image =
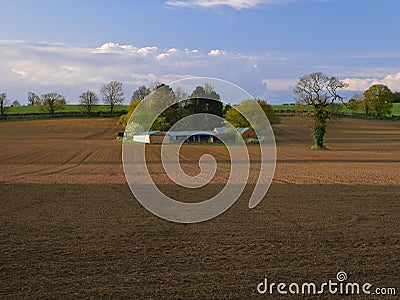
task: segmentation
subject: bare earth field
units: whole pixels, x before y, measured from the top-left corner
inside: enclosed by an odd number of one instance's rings
[[[198,299],[215,298],[244,299],[273,297],[257,294],[256,286],[267,277],[270,282],[314,282],[318,284],[335,279],[339,270],[348,273],[348,281],[361,283],[370,282],[376,287],[395,287],[400,294],[400,123],[344,119],[328,129],[326,144],[332,150],[315,152],[306,149],[312,144],[307,121],[284,117],[275,128],[278,160],[273,184],[265,198],[255,209],[247,209],[248,199],[254,185],[257,168],[257,147],[249,147],[253,166],[248,186],[240,199],[227,212],[212,220],[197,224],[176,224],[157,218],[143,208],[134,198],[125,180],[121,160],[121,144],[115,141],[117,127],[112,119],[53,120],[0,123],[0,299],[37,298],[165,298]],[[159,145],[150,145],[149,152],[150,169],[155,181],[166,194],[178,196],[186,195],[192,202],[217,193],[225,183],[227,164],[224,147],[185,146],[182,152],[184,169],[195,174],[198,170],[197,158],[206,151],[216,156],[220,168],[214,181],[201,192],[186,192],[166,179],[159,162]],[[323,298],[334,297],[326,292]]]

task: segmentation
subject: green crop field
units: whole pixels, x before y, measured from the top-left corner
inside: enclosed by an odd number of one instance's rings
[[[42,113],[46,113],[41,106],[21,106],[17,107],[9,107],[6,114],[23,114]],[[289,110],[298,111],[311,110],[311,106],[303,105],[285,105],[272,105],[274,110]],[[75,105],[65,105],[62,110],[58,110],[58,112],[84,112],[85,108],[80,105]],[[109,112],[109,106],[105,105],[95,105],[92,110],[94,112]],[[396,116],[400,116],[400,103],[393,103],[392,115]],[[115,112],[127,110],[129,106],[125,105],[118,105],[113,108]],[[342,104],[341,111],[346,112],[352,112],[350,108],[349,108]],[[363,113],[360,109],[357,113]]]
[[[393,105],[392,114],[396,116],[400,116],[400,103],[394,103]]]
[[[40,106],[21,106],[17,107],[12,107],[8,108],[7,113],[10,114],[21,114],[42,113],[46,113],[46,111]],[[65,105],[62,110],[57,110],[57,112],[82,112],[86,111],[84,107],[80,105]],[[106,105],[95,105],[97,106],[93,106],[92,111],[95,112],[109,112],[110,108]],[[124,105],[116,105],[118,106],[114,106],[114,112],[116,112],[126,110],[128,106]]]
[[[305,105],[272,105],[273,109],[276,110],[285,110],[300,111],[311,110],[311,106]],[[400,103],[395,103],[393,104],[392,115],[396,116],[400,116]],[[341,105],[341,111],[344,112],[352,112],[352,110],[344,105]],[[363,113],[363,111],[362,110],[358,110],[357,113]]]

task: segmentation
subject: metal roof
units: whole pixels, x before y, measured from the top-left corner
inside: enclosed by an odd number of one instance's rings
[[[245,133],[245,132],[251,128],[248,127],[244,127],[246,128],[237,128],[237,131],[241,134]]]
[[[213,131],[169,131],[164,133],[166,133],[166,135],[175,136],[185,136],[202,135],[209,135],[214,136],[217,134]]]

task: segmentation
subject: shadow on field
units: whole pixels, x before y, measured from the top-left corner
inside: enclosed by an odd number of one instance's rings
[[[345,271],[352,282],[371,282],[377,287],[396,287],[400,284],[396,266],[399,255],[399,201],[394,196],[400,186],[305,185],[273,184],[268,194],[258,207],[251,210],[247,208],[247,199],[253,187],[248,185],[243,195],[227,212],[212,220],[194,225],[173,223],[157,218],[148,212],[135,200],[126,184],[95,185],[91,184],[1,184],[1,246],[0,297],[18,298],[25,297],[48,298],[67,297],[86,297],[175,298],[250,298],[257,295],[256,286],[265,277],[274,282],[324,282],[335,279],[337,272]],[[174,187],[166,185],[163,189],[172,191]]]

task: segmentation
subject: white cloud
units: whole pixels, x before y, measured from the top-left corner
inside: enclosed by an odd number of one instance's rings
[[[201,7],[210,8],[220,6],[228,6],[233,8],[237,10],[253,8],[257,6],[262,3],[276,3],[280,0],[171,0],[166,2],[167,5],[177,7]]]
[[[7,92],[9,97],[26,103],[26,95],[28,91],[40,93],[55,91],[65,95],[70,103],[76,102],[79,94],[84,90],[89,88],[98,91],[103,84],[111,80],[117,80],[124,83],[127,102],[133,90],[140,85],[147,85],[155,81],[167,82],[194,76],[206,76],[224,79],[239,85],[257,97],[264,97],[275,102],[292,100],[292,88],[298,79],[292,79],[309,71],[309,65],[300,66],[293,64],[293,60],[275,52],[268,52],[257,55],[249,53],[234,53],[228,49],[211,49],[207,51],[190,48],[167,48],[161,49],[155,45],[140,47],[109,42],[97,47],[74,47],[62,44],[46,43],[33,43],[22,41],[0,40],[0,50],[1,56],[0,73],[1,91]],[[400,69],[394,65],[389,69],[385,68],[373,69],[337,66],[344,74],[336,74],[340,71],[329,72],[345,79],[350,85],[349,90],[364,90],[374,83],[382,83],[387,85],[393,90],[400,90]],[[281,76],[285,79],[275,79]]]
[[[80,70],[81,69],[77,66],[60,66],[61,69],[71,72],[79,72]]]
[[[147,47],[139,48],[132,45],[120,45],[117,43],[107,42],[97,48],[92,50],[92,53],[117,53],[122,54],[124,53],[133,55],[137,55],[146,56],[152,53],[154,53],[158,51],[158,47]]]
[[[197,53],[200,51],[196,49],[191,50],[187,48],[183,49],[186,51],[184,52],[190,53],[188,52]]]
[[[286,91],[290,89],[296,85],[297,79],[265,79],[261,81],[266,85],[267,90],[280,91]]]
[[[198,76],[208,76],[230,80],[239,84],[244,81],[249,84],[248,88],[256,87],[262,90],[254,94],[261,95],[264,91],[259,73],[255,71],[254,65],[263,66],[269,63],[279,63],[282,57],[278,54],[265,54],[258,56],[247,56],[220,49],[214,49],[204,52],[197,49],[186,48],[182,49],[174,48],[161,49],[153,45],[142,47],[131,45],[121,45],[117,43],[109,42],[103,44],[98,47],[74,47],[62,44],[46,43],[33,43],[22,41],[0,40],[0,50],[2,63],[0,65],[0,80],[4,90],[8,92],[10,97],[19,99],[24,103],[28,91],[43,93],[50,91],[56,91],[66,96],[70,103],[75,103],[81,91],[89,88],[98,91],[101,85],[111,80],[117,80],[123,82],[126,90],[126,98],[129,99],[131,93],[139,85],[147,85],[154,81],[167,82],[183,78]]]
[[[191,8],[201,7],[202,8],[215,8],[221,6],[225,6],[230,7],[236,10],[250,9],[255,8],[263,4],[281,4],[290,2],[301,1],[299,0],[169,0],[165,2],[168,6],[174,7]],[[312,0],[315,1],[327,1],[325,0]]]
[[[20,78],[25,78],[26,76],[26,72],[22,71],[12,68],[11,71],[15,73],[16,74],[20,75],[22,77]]]
[[[367,89],[372,85],[377,84],[381,84],[386,85],[392,90],[400,90],[400,72],[392,74],[387,74],[386,76],[379,78],[373,77],[375,78],[365,78],[349,77],[344,79],[343,81],[349,84],[347,90],[354,91],[363,91]]]
[[[169,57],[169,53],[162,53],[158,55],[155,57],[160,60],[163,59],[164,59]]]
[[[212,56],[216,56],[223,55],[227,54],[226,51],[221,50],[217,49],[212,49],[214,50],[210,50],[208,54],[208,55]]]
[[[151,53],[155,53],[158,49],[158,47],[143,47],[145,48],[140,48],[137,50],[137,54],[138,53],[145,56]]]

